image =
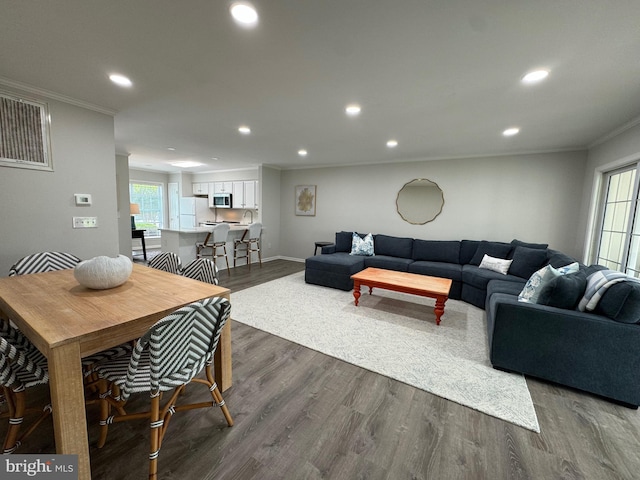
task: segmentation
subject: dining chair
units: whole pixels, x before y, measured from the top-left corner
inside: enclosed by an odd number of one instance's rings
[[[47,405],[43,408],[34,407],[27,409],[26,391],[31,387],[48,383],[48,360],[19,329],[12,327],[8,321],[0,321],[0,381],[8,408],[8,412],[0,417],[9,416],[9,427],[3,446],[3,454],[11,453],[17,449],[25,438],[30,435],[41,422],[52,412],[51,405]],[[85,377],[89,376],[93,368],[102,361],[130,355],[133,349],[130,344],[123,344],[81,359],[85,372]],[[25,413],[42,413],[22,436],[18,437]],[[92,403],[91,399],[87,399],[88,403]]]
[[[64,252],[59,252],[45,251],[27,255],[15,263],[9,270],[9,276],[37,273],[74,268],[81,260],[81,259],[72,254]]]
[[[182,269],[182,275],[186,277],[212,284],[218,285],[218,269],[213,261],[205,258],[196,258]]]
[[[49,377],[47,367],[47,359],[34,347],[27,349],[18,348],[5,338],[0,335],[0,381],[8,411],[0,416],[2,418],[9,418],[7,431],[3,445],[3,454],[13,453],[21,444],[52,411],[50,404],[27,408],[27,390],[38,385],[48,384]],[[19,435],[26,414],[40,413],[30,425],[28,429]],[[1,322],[11,329],[8,322]]]
[[[230,270],[226,247],[230,227],[228,223],[221,223],[214,226],[211,231],[207,235],[204,242],[196,242],[196,257],[199,258],[202,256],[206,255],[203,250],[211,249],[211,255],[214,262],[215,262],[217,258],[224,257],[227,267],[228,274]],[[218,253],[219,249],[222,249],[222,253]]]
[[[234,266],[235,268],[237,259],[246,258],[247,265],[251,266],[252,253],[257,253],[260,266],[262,266],[261,261],[260,239],[262,228],[262,223],[253,223],[248,228],[242,238],[234,240]]]
[[[180,259],[178,255],[172,252],[164,252],[159,254],[150,260],[148,266],[154,268],[179,275],[182,269],[182,264]]]
[[[100,433],[97,445],[99,449],[105,444],[110,424],[130,420],[149,419],[150,433],[149,479],[157,478],[159,452],[171,417],[175,412],[197,408],[220,407],[228,425],[233,426],[232,418],[213,377],[211,367],[222,329],[230,316],[230,304],[228,300],[220,297],[212,297],[185,306],[166,316],[153,325],[140,339],[134,349],[130,358],[104,362],[95,368],[100,378]],[[181,404],[177,405],[179,398],[182,402],[188,397],[183,395],[186,385],[192,383],[204,384],[211,394],[213,401]],[[124,408],[133,393],[149,393],[151,406],[148,411],[127,413]],[[161,393],[175,390],[162,406]],[[197,377],[204,369],[206,378]],[[179,434],[185,435],[184,428]]]

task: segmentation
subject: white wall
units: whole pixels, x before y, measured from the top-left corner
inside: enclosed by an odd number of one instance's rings
[[[315,241],[333,241],[338,230],[380,233],[424,239],[481,239],[507,241],[517,238],[529,242],[543,242],[570,255],[581,256],[584,236],[578,230],[581,196],[585,173],[587,153],[573,152],[416,162],[394,164],[281,171],[281,229],[280,254],[290,257],[305,258],[312,255]],[[444,192],[445,203],[442,213],[432,222],[422,225],[410,225],[396,213],[396,196],[402,185],[415,178],[427,178],[437,183]],[[317,216],[296,216],[294,209],[294,186],[306,184],[317,185]]]
[[[119,250],[114,137],[114,124],[112,116],[3,87],[4,90],[15,92],[29,98],[38,98],[48,103],[51,117],[51,147],[54,172],[48,172],[6,167],[0,167],[0,275],[5,276],[13,263],[27,254],[48,250],[66,251],[84,259],[99,255],[116,256]],[[98,229],[72,229],[72,216],[94,216],[98,218]],[[74,206],[74,193],[87,193],[93,196],[93,205],[85,207]]]
[[[276,256],[291,257],[290,252],[281,248],[281,236],[282,232],[281,221],[281,174],[280,170],[265,166],[259,168],[259,217],[263,225],[263,231],[261,241],[262,258],[268,258]]]

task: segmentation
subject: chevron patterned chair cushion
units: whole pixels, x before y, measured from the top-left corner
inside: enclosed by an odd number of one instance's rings
[[[204,282],[217,285],[218,283],[218,268],[212,260],[203,258],[197,258],[184,267],[182,271],[183,276]]]
[[[109,423],[148,418],[150,427],[149,479],[157,478],[157,462],[160,448],[170,416],[179,411],[197,408],[220,407],[229,426],[233,426],[233,421],[212,374],[211,367],[222,329],[230,317],[230,304],[228,299],[213,297],[183,307],[157,322],[137,343],[130,358],[107,361],[97,366],[96,371],[101,378],[100,397],[101,409],[99,448],[105,444]],[[214,401],[175,405],[179,399],[183,402],[189,398],[182,394],[187,383],[201,383],[207,387]],[[126,412],[123,407],[133,393],[148,392],[151,400],[151,409],[142,413]],[[161,408],[161,392],[175,390],[170,397]],[[195,377],[203,370],[206,374],[206,378]],[[111,415],[111,407],[116,409],[117,415]]]
[[[63,252],[39,252],[24,257],[14,264],[9,271],[9,276],[37,273],[68,269],[74,268],[81,260],[81,259],[71,254]]]
[[[171,273],[180,274],[182,269],[182,264],[179,256],[174,253],[170,252],[163,252],[153,258],[149,263],[149,267],[155,268],[161,270]]]

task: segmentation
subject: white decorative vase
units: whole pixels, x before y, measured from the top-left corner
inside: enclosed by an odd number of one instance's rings
[[[130,275],[133,267],[130,259],[124,255],[120,255],[115,258],[104,256],[100,256],[80,262],[74,269],[74,275],[77,281],[82,285],[88,288],[102,290],[116,287],[126,282]]]

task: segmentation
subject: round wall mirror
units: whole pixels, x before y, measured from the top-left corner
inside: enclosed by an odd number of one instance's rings
[[[396,201],[397,211],[402,218],[409,223],[418,225],[427,223],[432,221],[441,213],[444,203],[444,196],[442,191],[437,184],[427,179],[414,179],[404,185],[398,193]]]

